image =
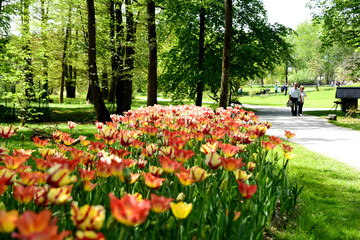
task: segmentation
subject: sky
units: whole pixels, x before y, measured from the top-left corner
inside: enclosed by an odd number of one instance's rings
[[[311,20],[311,10],[305,7],[309,0],[263,0],[264,6],[267,11],[269,22],[273,23],[277,22],[287,27],[289,27],[295,30],[297,25],[307,20]]]

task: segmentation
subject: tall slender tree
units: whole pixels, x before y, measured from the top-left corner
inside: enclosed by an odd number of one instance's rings
[[[149,49],[148,68],[148,85],[147,104],[148,106],[152,106],[156,104],[157,104],[157,39],[156,35],[155,12],[155,1],[153,0],[148,0],[147,3],[147,18],[148,40]]]
[[[203,67],[204,58],[205,50],[204,46],[205,40],[205,13],[205,9],[203,5],[201,5],[199,17],[200,18],[199,37],[199,46],[198,61],[198,65],[200,73],[200,77],[198,80],[197,87],[196,106],[201,106],[202,104],[203,93],[204,83],[203,74],[201,74]]]
[[[223,50],[222,65],[221,85],[220,96],[219,107],[227,108],[228,91],[228,88],[230,68],[230,58],[232,27],[232,0],[225,0],[225,23],[224,44]]]
[[[96,34],[95,19],[95,15],[94,0],[87,0],[88,20],[88,37],[89,41],[88,52],[89,76],[91,94],[96,116],[97,121],[105,122],[106,121],[110,121],[109,113],[104,103],[100,89],[99,84],[97,71],[96,58]]]
[[[72,6],[73,5],[69,4],[68,14],[67,23],[65,31],[65,35],[63,48],[62,65],[62,72],[60,86],[60,94],[59,103],[62,104],[64,100],[64,94],[65,80],[66,82],[69,76],[68,61],[68,57],[67,55],[69,40],[71,32],[71,22]]]

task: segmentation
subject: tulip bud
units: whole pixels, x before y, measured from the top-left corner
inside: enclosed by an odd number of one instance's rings
[[[209,239],[208,232],[209,234],[210,225],[205,225],[203,231],[201,233],[201,239]]]
[[[220,188],[222,191],[226,191],[227,187],[228,180],[226,179],[228,178],[224,178],[224,179],[221,184],[220,187]]]
[[[128,167],[125,167],[123,170],[123,177],[126,184],[130,184],[131,180],[131,178],[130,171]]]
[[[171,216],[168,220],[168,221],[165,225],[166,228],[169,232],[175,225],[175,220],[173,216]]]
[[[180,192],[176,199],[177,202],[184,201],[186,196],[185,194],[181,192],[181,194]]]

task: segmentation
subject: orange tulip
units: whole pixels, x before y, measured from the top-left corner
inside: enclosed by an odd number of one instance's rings
[[[160,178],[156,177],[150,173],[141,173],[143,176],[145,180],[145,184],[149,187],[154,189],[158,189],[162,184],[164,180],[165,182],[165,178]]]
[[[24,187],[20,185],[16,186],[14,186],[14,189],[13,196],[18,202],[26,204],[33,200],[34,195],[35,191],[35,186],[33,185]]]
[[[185,172],[181,172],[179,173],[175,173],[175,174],[178,178],[181,184],[185,186],[191,185],[194,181],[191,177],[190,174],[189,174]]]
[[[151,206],[150,201],[146,199],[140,201],[134,196],[126,194],[123,198],[119,199],[115,197],[112,193],[109,194],[110,200],[110,205],[111,211],[114,217],[120,222],[128,226],[135,226],[141,224],[145,222],[150,210]]]
[[[191,157],[195,155],[195,153],[191,150],[179,149],[175,148],[175,159],[181,162],[185,162],[188,161]]]
[[[241,161],[244,159],[239,159],[231,157],[229,158],[220,157],[222,166],[228,171],[234,171],[241,168],[241,167],[245,165],[246,164]]]
[[[99,184],[95,183],[95,184],[91,183],[91,181],[84,181],[83,185],[83,189],[87,192],[89,192],[95,189],[95,187]]]
[[[244,198],[246,199],[250,199],[253,194],[257,191],[257,185],[250,185],[246,184],[241,181],[237,181],[239,186],[239,191]]]
[[[170,209],[170,202],[171,202],[175,199],[171,198],[167,198],[163,196],[158,196],[155,194],[151,194],[150,197],[151,206],[151,210],[157,213],[162,213]]]
[[[17,210],[12,210],[8,212],[7,212],[4,210],[0,210],[0,233],[10,233],[14,231],[16,225],[15,224],[18,219],[18,216],[19,214]]]
[[[100,130],[100,134],[102,139],[103,139],[106,144],[110,145],[114,144],[117,140],[119,135],[119,131],[118,133],[117,129],[109,129],[108,128]]]
[[[39,147],[43,147],[47,145],[48,144],[48,140],[43,140],[36,136],[34,139],[33,137],[33,139],[35,146],[41,148]]]
[[[291,152],[293,148],[289,145],[282,144],[282,149],[284,153],[288,153]]]
[[[47,185],[40,187],[36,187],[35,189],[34,200],[35,204],[39,206],[46,206],[48,204],[47,199],[47,194],[50,188],[48,185]]]
[[[221,144],[220,146],[223,152],[226,157],[231,157],[235,155],[238,151],[240,148],[236,146],[229,144],[225,143],[227,144]]]
[[[279,138],[274,136],[269,136],[269,141],[272,142],[272,143],[277,145],[281,143],[283,141]]]
[[[111,168],[110,164],[107,164],[106,162],[99,160],[96,164],[96,168],[97,176],[101,178],[107,178],[111,176]]]
[[[90,181],[94,179],[96,174],[96,170],[88,170],[80,168],[78,168],[79,174],[80,179],[84,181]]]
[[[158,158],[164,172],[169,173],[173,173],[177,171],[178,169],[182,164],[183,163],[180,163],[175,160],[173,160],[169,158],[166,156],[159,156]]]
[[[6,168],[2,166],[0,166],[0,177],[1,179],[5,179],[4,182],[5,185],[9,185],[15,181],[16,179],[16,172],[12,170]]]
[[[269,151],[275,148],[276,146],[277,145],[269,141],[263,141],[262,139],[262,147],[267,151]]]
[[[31,185],[35,184],[38,180],[39,179],[39,175],[35,173],[31,172],[21,172],[20,175],[21,180],[24,185]]]
[[[36,168],[39,170],[44,171],[48,169],[49,167],[50,169],[50,163],[49,163],[43,159],[41,158],[33,158],[33,160],[34,160],[36,164]]]
[[[56,130],[56,131],[52,133],[52,136],[54,141],[59,143],[60,141],[61,143],[62,133],[61,131]]]
[[[137,149],[144,146],[145,144],[145,142],[142,142],[136,139],[134,139],[133,141],[132,139],[131,146]]]
[[[5,148],[3,143],[0,147],[0,161],[3,161],[4,157],[9,154],[9,149]]]
[[[8,180],[6,178],[2,177],[0,179],[0,196],[7,190],[7,186],[6,184]]]
[[[290,132],[292,131],[283,130],[285,131],[285,135],[287,138],[288,139],[289,139],[295,136],[295,133]]]
[[[12,235],[13,238],[17,238],[30,240],[43,239],[61,240],[71,234],[71,231],[64,231],[58,234],[58,228],[56,224],[56,219],[51,220],[52,211],[48,210],[44,210],[38,214],[31,211],[27,211],[23,214],[20,217],[16,222],[16,226],[20,233],[13,232]]]

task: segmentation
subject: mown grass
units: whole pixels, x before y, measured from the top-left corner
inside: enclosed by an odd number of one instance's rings
[[[273,235],[275,239],[354,239],[360,239],[360,230],[359,226],[360,214],[360,171],[321,154],[315,153],[298,144],[290,143],[294,148],[293,152],[297,156],[291,160],[288,175],[292,180],[296,180],[301,185],[305,185],[297,209],[290,216],[290,220],[284,228],[279,227],[276,231],[272,231]]]

